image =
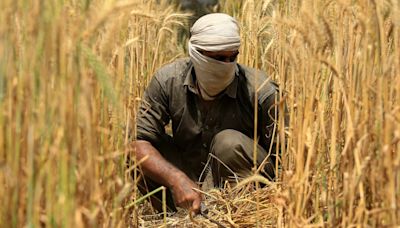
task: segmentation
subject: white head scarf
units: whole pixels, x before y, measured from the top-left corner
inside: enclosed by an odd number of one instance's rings
[[[192,35],[189,41],[189,54],[193,63],[199,88],[203,99],[208,100],[212,100],[230,84],[234,80],[236,68],[236,61],[228,63],[216,60],[201,54],[198,50],[211,51],[234,51],[239,49],[240,45],[239,27],[237,21],[229,15],[220,13],[216,13],[212,14],[208,14],[202,17],[195,22],[191,29],[191,33]]]

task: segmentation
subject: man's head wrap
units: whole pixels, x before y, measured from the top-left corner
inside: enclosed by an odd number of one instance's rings
[[[194,48],[203,50],[208,51],[234,51],[239,49],[240,45],[240,40],[239,27],[237,21],[232,17],[226,14],[220,13],[215,13],[213,14],[208,14],[200,18],[195,22],[190,31],[191,33],[190,43]]]
[[[199,50],[210,51],[235,51],[239,49],[240,45],[240,40],[239,27],[237,21],[229,15],[220,13],[215,13],[213,14],[208,14],[202,17],[195,22],[191,29],[191,37],[189,41],[189,54],[194,66],[197,81],[202,97],[207,100],[212,100],[230,84],[234,80],[235,72],[237,68],[236,61],[227,63],[219,61],[201,54]]]

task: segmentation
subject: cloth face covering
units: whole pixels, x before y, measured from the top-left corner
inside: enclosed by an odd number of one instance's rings
[[[193,63],[199,89],[204,100],[212,100],[230,84],[234,79],[237,68],[237,64],[236,61],[227,63],[213,59],[200,53],[198,50],[211,51],[235,51],[239,49],[240,45],[239,27],[235,19],[226,14],[218,13],[213,14],[208,14],[197,20],[191,29],[191,37],[188,44],[190,57]]]

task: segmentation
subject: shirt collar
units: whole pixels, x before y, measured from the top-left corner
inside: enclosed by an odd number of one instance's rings
[[[192,63],[190,61],[188,68],[186,72],[186,75],[185,80],[183,85],[188,87],[187,88],[193,93],[198,94],[196,87],[195,81],[193,76],[192,71],[194,71],[194,68]]]
[[[188,66],[188,68],[186,72],[186,77],[183,85],[187,87],[189,89],[188,90],[197,95],[199,94],[196,86],[194,69],[193,64],[190,62]],[[235,77],[234,79],[228,86],[225,90],[223,94],[225,94],[232,98],[236,98],[237,94],[238,81],[239,73],[239,68],[237,65],[237,69],[235,73]]]

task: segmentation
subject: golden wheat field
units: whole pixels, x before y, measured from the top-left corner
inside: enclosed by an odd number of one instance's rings
[[[270,183],[257,174],[234,187],[206,190],[204,194],[209,210],[208,218],[201,216],[189,216],[185,210],[172,215],[166,213],[154,214],[136,187],[136,178],[131,178],[126,166],[126,157],[135,153],[129,145],[135,138],[135,117],[144,89],[154,73],[160,66],[186,56],[187,41],[179,35],[188,25],[189,14],[178,10],[176,6],[164,0],[0,0],[0,227],[271,227],[400,227],[400,2],[396,0],[323,0],[319,1],[221,0],[219,10],[234,16],[240,22],[242,41],[238,63],[264,70],[279,84],[281,100],[279,108],[287,106],[289,118],[288,129],[276,129],[282,154],[278,181]],[[133,172],[138,175],[140,161],[135,161]],[[268,184],[262,189],[257,183]],[[281,114],[279,122],[285,121]]]

